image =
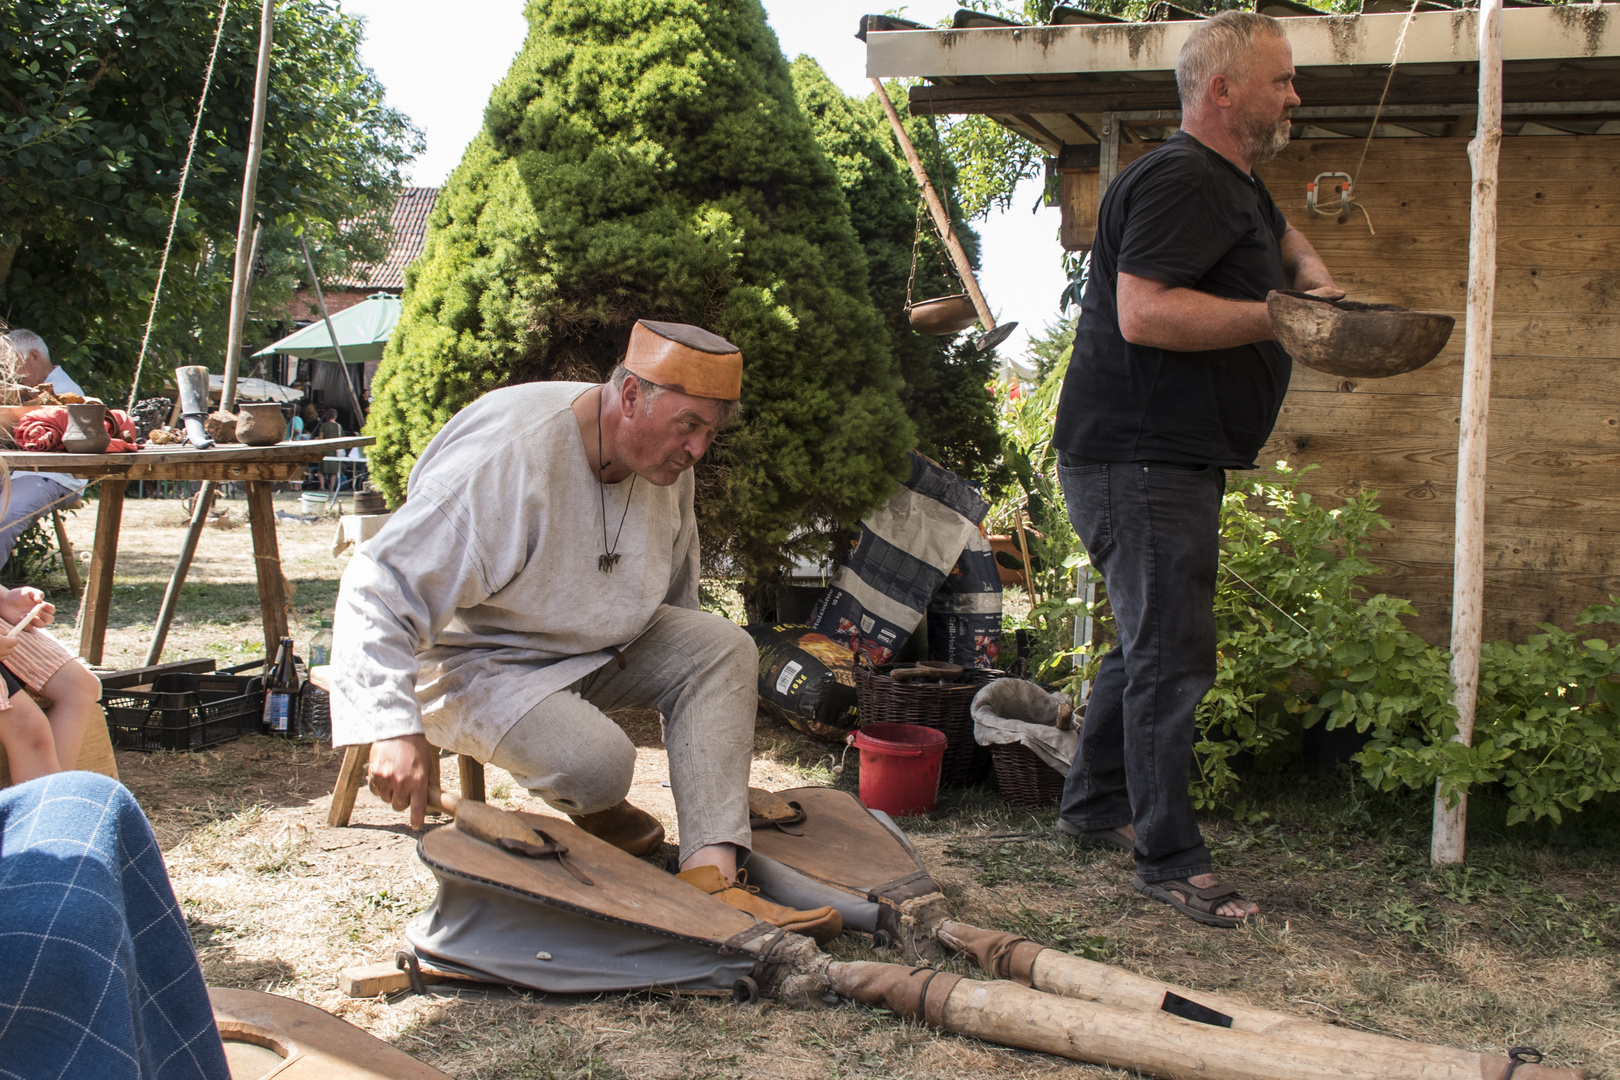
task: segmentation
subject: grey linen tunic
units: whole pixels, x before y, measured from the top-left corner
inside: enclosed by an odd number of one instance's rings
[[[334,746],[426,733],[432,744],[487,760],[510,728],[538,702],[597,669],[644,630],[661,604],[698,608],[699,554],[690,470],[669,487],[626,481],[606,486],[609,543],[630,500],[616,551],[623,557],[612,574],[599,572],[597,561],[604,549],[601,489],[593,475],[570,404],[592,384],[551,382],[496,389],[462,410],[434,437],[411,471],[407,501],[358,553],[343,576],[335,612],[331,700]]]

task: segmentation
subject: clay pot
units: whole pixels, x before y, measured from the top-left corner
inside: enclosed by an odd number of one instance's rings
[[[235,434],[240,443],[252,446],[264,446],[276,444],[283,440],[286,430],[286,423],[279,405],[275,403],[244,404],[238,410]]]
[[[95,403],[66,405],[68,420],[63,439],[64,451],[71,453],[104,453],[112,438],[106,426],[107,412],[105,404]]]

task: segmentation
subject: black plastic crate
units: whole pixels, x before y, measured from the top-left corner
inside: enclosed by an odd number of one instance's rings
[[[142,751],[193,751],[263,730],[264,691],[262,674],[246,675],[237,673],[264,665],[262,660],[216,672],[158,674],[149,690],[105,689],[102,699],[114,748]]]

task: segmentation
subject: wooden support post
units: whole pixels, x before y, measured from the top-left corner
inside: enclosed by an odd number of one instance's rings
[[[179,595],[188,574],[213,498],[215,486],[212,482],[204,481],[196,495],[192,517],[175,567],[161,603],[152,641],[145,659],[145,666],[159,665],[169,629],[177,607]],[[274,658],[272,653],[267,660]]]
[[[262,481],[249,481],[247,496],[266,651],[267,664],[274,658],[281,637],[286,635],[288,625],[287,618],[284,580],[277,538],[272,484]]]
[[[980,290],[970,262],[955,233],[950,215],[937,194],[919,157],[904,128],[901,120],[880,79],[873,77],[871,81],[903,152],[920,187],[927,206],[952,260],[987,333],[996,329],[996,322]]]
[[[1501,0],[1481,0],[1479,15],[1479,108],[1477,132],[1468,146],[1473,175],[1468,286],[1455,519],[1455,542],[1451,647],[1455,705],[1458,713],[1456,741],[1471,744],[1476,708],[1482,642],[1485,484],[1497,239],[1497,192],[1502,106]],[[1467,809],[1466,792],[1449,806],[1437,789],[1434,809],[1431,858],[1435,864],[1458,863],[1464,859]]]
[[[235,253],[230,316],[220,409],[231,412],[235,403],[237,380],[247,302],[247,283],[251,268],[253,224],[257,177],[262,151],[262,136],[266,111],[269,68],[273,41],[273,0],[261,0],[261,26],[253,105],[244,173]]]
[[[82,595],[83,585],[75,553],[66,531],[65,524],[59,509],[52,508],[52,517],[60,555],[63,562],[64,571],[72,595],[77,599]]]
[[[109,615],[126,481],[120,477],[102,479],[101,483],[90,578],[82,604],[84,611],[80,642],[80,655],[91,665],[102,663],[104,640]]]
[[[315,294],[318,306],[339,365],[343,379],[351,404],[362,425],[365,420],[365,413],[349,375],[348,370],[318,279],[305,237],[300,233],[299,240],[309,282]],[[341,483],[341,471],[339,477],[339,487]]]

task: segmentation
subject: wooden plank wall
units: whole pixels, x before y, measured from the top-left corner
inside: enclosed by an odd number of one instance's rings
[[[1499,268],[1490,420],[1485,593],[1487,639],[1524,639],[1540,621],[1571,627],[1580,610],[1620,592],[1620,204],[1620,136],[1521,136],[1505,139],[1501,155]],[[1322,171],[1355,172],[1364,143],[1358,139],[1299,141],[1259,172],[1289,220],[1309,237],[1352,299],[1453,313],[1459,323],[1445,351],[1421,371],[1384,380],[1345,381],[1298,366],[1273,437],[1261,459],[1321,465],[1304,486],[1322,497],[1376,488],[1393,530],[1375,540],[1371,556],[1386,572],[1368,581],[1369,590],[1407,597],[1421,613],[1413,627],[1436,644],[1449,640],[1453,523],[1468,242],[1470,173],[1465,139],[1387,138],[1373,141],[1358,177],[1357,198],[1369,208],[1376,237],[1358,213],[1343,225],[1305,210],[1305,184]]]

